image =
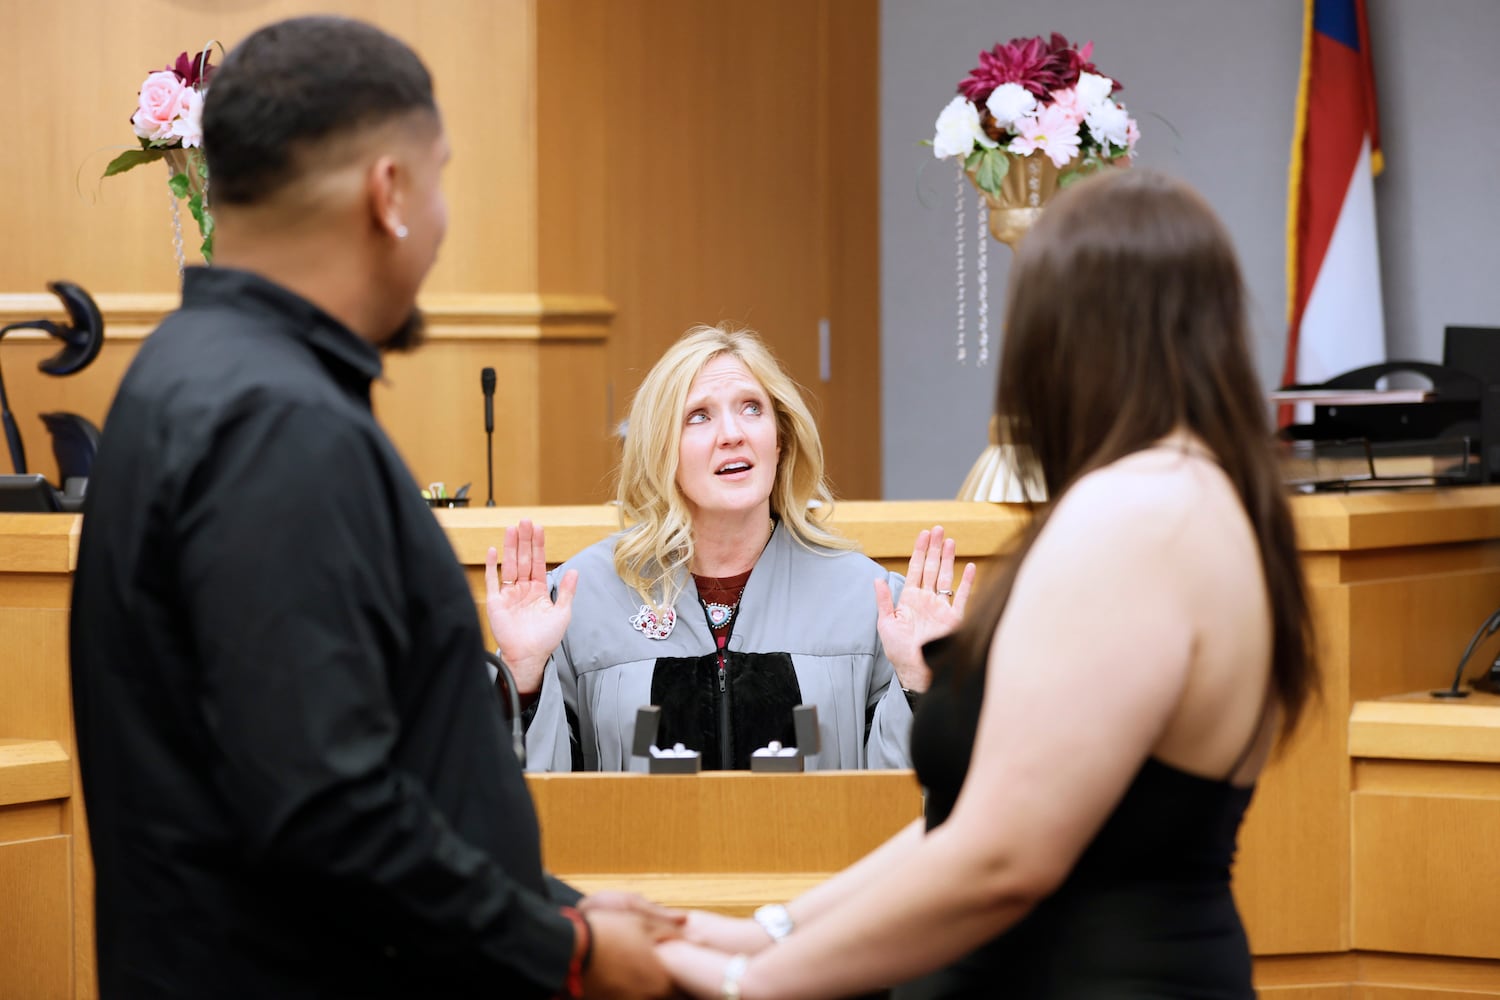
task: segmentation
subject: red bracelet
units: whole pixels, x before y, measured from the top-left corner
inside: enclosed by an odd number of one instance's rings
[[[572,1000],[583,1000],[583,974],[588,967],[592,952],[592,935],[590,926],[581,912],[570,906],[563,906],[560,912],[573,923],[575,931],[575,942],[563,993]]]

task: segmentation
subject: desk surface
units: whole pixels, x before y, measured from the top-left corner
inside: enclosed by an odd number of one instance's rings
[[[1500,763],[1500,696],[1474,691],[1465,699],[1437,699],[1426,691],[1401,694],[1377,700],[1355,702],[1351,713],[1349,732],[1350,757],[1414,760]]]
[[[1290,499],[1301,551],[1308,553],[1352,551],[1500,539],[1500,485],[1462,488],[1299,496]],[[929,501],[844,501],[836,505],[832,523],[876,560],[908,556],[917,530],[941,523],[958,543],[960,558],[980,558],[1006,553],[1028,518],[1022,505],[933,500]],[[461,563],[482,566],[487,547],[499,543],[503,527],[528,516],[548,528],[549,556],[560,561],[619,528],[617,507],[592,505],[443,509],[433,512],[450,537]],[[0,572],[66,573],[75,568],[81,516],[74,514],[0,514]]]

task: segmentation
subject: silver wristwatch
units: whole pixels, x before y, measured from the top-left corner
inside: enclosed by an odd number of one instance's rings
[[[767,904],[756,909],[753,914],[753,918],[776,943],[783,940],[794,930],[794,924],[785,906],[781,904]]]

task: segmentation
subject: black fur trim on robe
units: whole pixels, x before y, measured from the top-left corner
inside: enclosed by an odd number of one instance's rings
[[[727,698],[730,719],[731,769],[749,769],[751,753],[774,740],[788,747],[797,745],[791,709],[802,703],[800,688],[789,653],[738,653],[726,650],[727,692],[719,692],[717,652],[698,657],[665,657],[657,659],[651,685],[651,701],[662,709],[656,745],[667,748],[679,742],[702,753],[703,770],[725,769],[721,748],[720,725],[721,704]]]

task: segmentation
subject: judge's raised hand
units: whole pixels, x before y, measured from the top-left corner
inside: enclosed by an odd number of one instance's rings
[[[930,673],[921,652],[924,643],[951,632],[960,622],[969,597],[976,571],[974,564],[966,564],[956,589],[954,583],[956,544],[951,538],[945,539],[943,527],[936,526],[917,535],[899,603],[893,602],[890,588],[884,579],[875,580],[879,635],[887,658],[891,661],[901,687],[910,691],[925,691],[930,683]]]
[[[540,689],[545,664],[560,643],[571,617],[571,606],[577,583],[577,571],[568,571],[560,581],[556,601],[551,596],[546,575],[544,529],[523,518],[517,526],[505,528],[502,554],[497,567],[497,550],[490,546],[486,561],[486,611],[492,634],[521,694],[532,694]]]

